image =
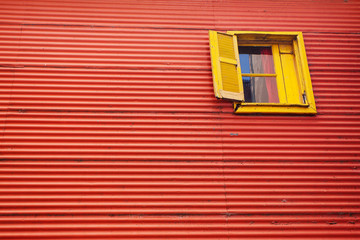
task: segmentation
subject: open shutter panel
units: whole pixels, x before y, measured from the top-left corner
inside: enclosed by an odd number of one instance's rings
[[[280,44],[279,46],[280,56],[281,60],[282,70],[286,84],[286,93],[287,103],[292,104],[305,104],[302,94],[304,92],[300,77],[302,76],[301,68],[299,68],[300,65],[296,62],[296,58],[294,53],[295,49],[294,50],[295,45],[285,44]]]
[[[239,101],[244,101],[244,96],[238,52],[237,41],[236,36],[218,32],[214,31],[209,31],[210,39],[210,47],[212,67],[213,77],[214,90],[216,98],[222,98]]]

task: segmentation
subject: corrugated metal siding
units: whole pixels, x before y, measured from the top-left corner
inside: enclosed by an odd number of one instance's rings
[[[0,115],[2,132],[0,174],[0,239],[310,239],[358,239],[360,235],[359,223],[360,81],[360,1],[209,1],[89,1],[12,1],[0,2]],[[316,117],[282,116],[234,116],[230,102],[215,99],[213,93],[207,29],[303,31],[318,111]]]

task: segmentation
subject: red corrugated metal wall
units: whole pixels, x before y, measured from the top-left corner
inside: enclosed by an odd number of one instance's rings
[[[29,1],[1,0],[0,5],[0,114],[1,118],[0,207],[0,239],[284,239],[359,239],[359,187],[360,119],[360,2],[352,0],[232,1],[201,0],[185,1],[139,0],[135,1],[49,0]],[[232,103],[215,99],[213,92],[207,29],[229,30],[303,31],[318,112],[316,117],[282,116],[244,116],[232,114]]]

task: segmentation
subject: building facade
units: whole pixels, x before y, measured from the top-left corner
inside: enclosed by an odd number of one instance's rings
[[[359,239],[360,81],[360,0],[292,0],[288,1],[182,0],[102,0],[35,0],[31,1],[1,0],[0,5],[0,82],[1,86],[0,123],[2,131],[0,173],[0,239],[309,239]],[[208,31],[299,31],[303,33],[317,110],[316,116],[268,115],[234,115],[231,101],[215,99],[213,89]]]

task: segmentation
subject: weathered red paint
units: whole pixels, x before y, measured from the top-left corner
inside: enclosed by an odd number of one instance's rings
[[[301,0],[285,1],[153,1],[89,1],[13,1],[0,1],[0,123],[2,131],[0,174],[0,239],[309,239],[358,239],[360,235],[358,223],[359,212],[360,94],[360,1]],[[303,31],[318,112],[317,116],[250,116],[233,115],[231,102],[216,100],[213,93],[208,38],[208,29],[228,30]]]

